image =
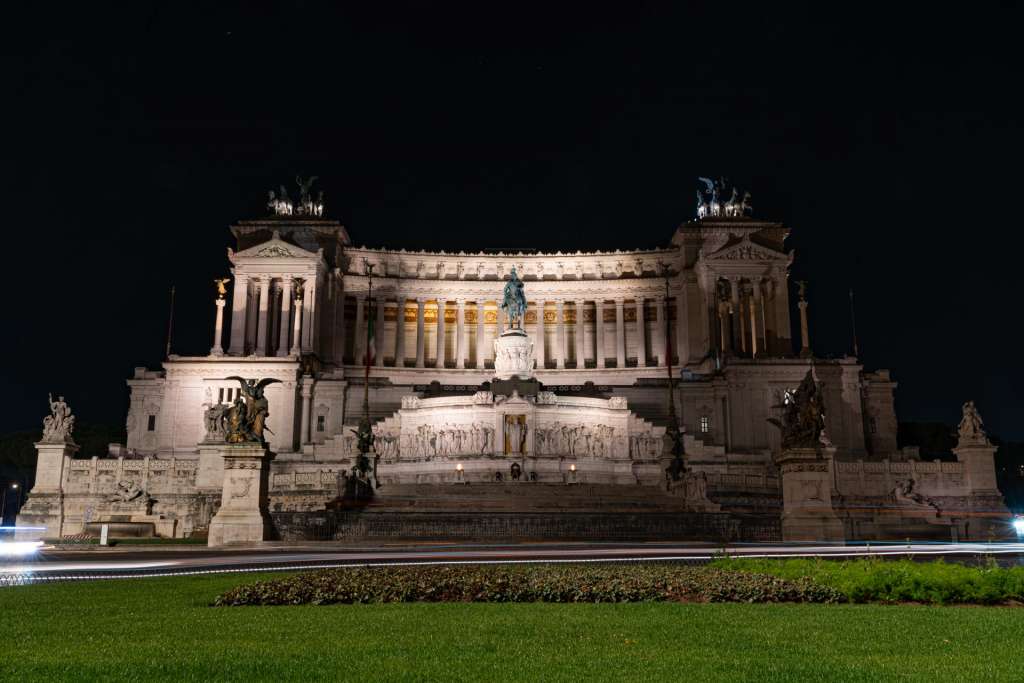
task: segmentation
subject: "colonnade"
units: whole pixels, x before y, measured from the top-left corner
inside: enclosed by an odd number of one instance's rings
[[[636,298],[588,299],[555,298],[528,302],[526,329],[534,341],[534,355],[538,368],[556,369],[612,368],[664,366],[668,360],[666,350],[669,310],[678,304],[671,348],[673,357],[689,358],[689,342],[686,324],[685,298]],[[366,329],[370,315],[375,316],[374,335],[374,366],[421,368],[478,369],[490,366],[493,356],[489,343],[508,326],[504,314],[493,299],[411,298],[384,294],[367,303],[366,293],[349,293],[354,299],[354,326],[346,359],[355,364],[362,364],[366,356]],[[395,327],[382,323],[394,319]]]
[[[228,352],[232,355],[282,356],[297,355],[313,350],[315,343],[313,331],[315,318],[316,279],[301,280],[288,276],[257,276],[237,275],[233,290],[230,346]]]
[[[755,358],[767,354],[787,353],[786,348],[790,343],[788,304],[788,296],[785,284],[779,285],[773,279],[747,278],[739,276],[722,276],[717,281],[717,293],[715,299],[715,328],[714,333],[716,348],[724,355],[738,356]]]

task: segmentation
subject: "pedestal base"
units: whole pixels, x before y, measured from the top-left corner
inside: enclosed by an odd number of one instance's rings
[[[212,547],[233,544],[248,544],[259,543],[270,538],[272,533],[272,524],[268,510],[267,484],[268,472],[266,465],[268,458],[267,450],[261,445],[248,443],[244,444],[225,444],[220,447],[224,465],[222,498],[221,507],[211,521],[208,536],[208,546]]]
[[[783,450],[778,459],[782,481],[783,503],[783,514],[781,520],[783,541],[840,542],[845,540],[843,525],[832,508],[832,495],[833,469],[835,447],[824,446],[819,449],[813,448],[792,448]]]

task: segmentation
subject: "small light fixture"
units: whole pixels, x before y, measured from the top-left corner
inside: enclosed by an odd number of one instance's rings
[[[464,471],[463,473],[464,468],[462,463],[457,463],[456,468],[456,482],[464,482]]]
[[[575,472],[576,470],[576,466],[575,464],[571,464],[570,467],[570,471]]]
[[[1014,518],[1013,523],[1014,529],[1019,536],[1024,535],[1024,516],[1019,515]]]
[[[13,483],[11,486],[12,489],[17,489],[19,488],[19,484],[17,483]]]

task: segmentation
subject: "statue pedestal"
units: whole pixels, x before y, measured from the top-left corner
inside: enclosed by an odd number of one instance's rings
[[[16,531],[16,540],[59,539],[63,534],[63,478],[68,462],[80,448],[69,438],[61,441],[42,441],[35,444],[38,453],[35,484],[16,520],[16,527],[34,527],[30,529]]]
[[[259,543],[268,539],[272,526],[268,510],[268,455],[265,447],[255,443],[225,444],[220,446],[223,462],[223,479],[222,500],[220,508],[211,521],[208,538],[208,546],[213,547],[234,544],[248,544]]]
[[[961,444],[952,449],[958,460],[963,463],[967,482],[973,495],[1001,496],[997,486],[994,462],[994,454],[997,449],[986,440],[976,443],[964,443],[964,439],[961,439]]]
[[[523,379],[529,379],[533,377],[534,371],[534,350],[533,343],[525,331],[517,328],[505,331],[498,339],[494,340],[495,358],[494,362],[495,378],[502,380],[506,380],[516,377]]]
[[[840,542],[844,540],[843,526],[832,508],[833,468],[835,447],[827,446],[819,450],[815,448],[793,448],[783,450],[777,461],[780,469],[783,496],[782,533],[783,541]]]

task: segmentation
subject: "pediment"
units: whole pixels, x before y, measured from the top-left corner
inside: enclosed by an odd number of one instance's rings
[[[314,253],[281,239],[279,232],[275,231],[271,239],[239,252],[231,254],[232,261],[239,258],[291,258],[307,260],[316,260],[322,256],[318,253]]]
[[[741,240],[725,246],[706,256],[707,260],[746,261],[767,261],[788,260],[787,254],[751,241],[747,234]]]

